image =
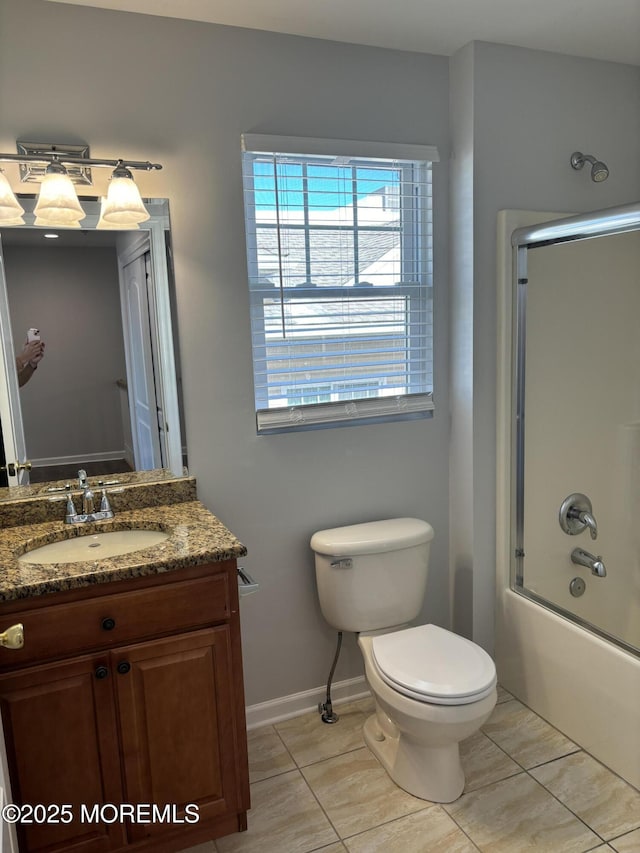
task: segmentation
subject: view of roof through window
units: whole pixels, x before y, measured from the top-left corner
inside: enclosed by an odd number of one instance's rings
[[[431,197],[430,163],[420,162],[245,153],[245,206],[257,411],[424,394],[431,392]]]
[[[400,253],[400,201],[402,173],[397,169],[304,163],[256,161],[254,165],[254,191],[258,232],[258,272],[261,285],[269,281],[280,286],[350,286],[366,280],[370,284],[394,285],[401,278]]]

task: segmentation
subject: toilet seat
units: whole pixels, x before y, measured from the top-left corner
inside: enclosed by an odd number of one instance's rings
[[[435,625],[424,625],[372,637],[373,660],[381,678],[393,689],[405,695],[423,702],[441,705],[463,705],[478,701],[490,695],[496,684],[496,672],[494,662],[484,650],[472,642]]]

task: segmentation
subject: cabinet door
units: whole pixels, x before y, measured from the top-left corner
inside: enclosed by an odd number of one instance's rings
[[[56,817],[53,809],[47,812],[48,823],[17,824],[21,851],[44,853],[73,845],[74,853],[101,853],[121,846],[124,838],[122,825],[82,821],[82,808],[107,803],[118,803],[121,798],[117,733],[112,686],[113,677],[105,667],[105,657],[88,656],[68,662],[36,667],[17,673],[0,675],[0,699],[14,802],[18,804],[68,805],[74,818],[71,823],[51,822]]]
[[[169,806],[167,814],[171,823],[190,822],[184,808],[188,803],[198,805],[199,824],[240,810],[236,762],[239,751],[232,677],[230,628],[227,624],[215,628],[179,635],[173,638],[129,646],[112,652],[112,667],[119,672],[115,677],[124,770],[125,802],[153,804],[161,808]],[[128,829],[129,838],[138,840],[170,829],[164,821],[131,824]]]

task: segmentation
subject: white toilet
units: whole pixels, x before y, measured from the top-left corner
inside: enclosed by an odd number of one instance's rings
[[[459,755],[459,742],[475,733],[491,713],[497,701],[495,664],[488,654],[476,644],[435,625],[407,626],[419,613],[425,595],[430,545],[435,531],[426,521],[410,518],[397,518],[318,531],[310,540],[315,554],[316,576],[321,609],[327,622],[337,630],[359,633],[358,643],[364,657],[366,678],[376,701],[376,712],[364,725],[365,742],[397,784],[416,797],[436,802],[452,802],[463,792],[464,778]]]

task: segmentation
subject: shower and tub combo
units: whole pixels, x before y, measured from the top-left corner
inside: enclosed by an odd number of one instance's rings
[[[504,210],[499,216],[497,535],[496,663],[500,682],[518,698],[632,784],[640,788],[640,333],[640,203],[579,216]],[[603,180],[605,165],[576,151],[571,162],[575,169],[591,162],[593,181]]]

